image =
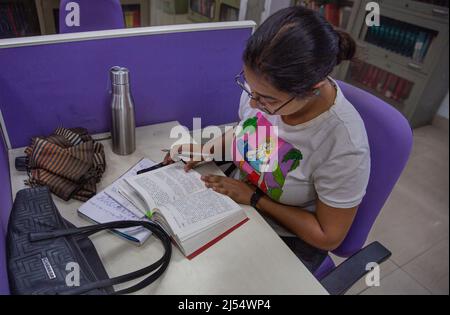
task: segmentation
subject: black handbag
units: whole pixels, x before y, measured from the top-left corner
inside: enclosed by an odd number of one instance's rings
[[[140,290],[151,284],[163,274],[167,268],[171,259],[172,247],[170,238],[160,226],[152,222],[138,221],[124,221],[77,228],[64,219],[59,213],[52,199],[49,188],[45,187],[20,190],[16,196],[8,225],[7,240],[7,264],[10,289],[12,294],[29,295],[35,294],[66,295],[85,294],[94,295],[117,294],[129,294]],[[119,277],[109,278],[107,273],[93,244],[88,237],[93,234],[104,230],[136,227],[141,226],[151,231],[164,245],[165,253],[159,260],[145,268]],[[145,277],[144,280],[126,289],[116,292],[112,286]],[[78,266],[79,271],[76,286],[72,282],[68,283],[67,278],[74,269],[67,269],[68,266]]]

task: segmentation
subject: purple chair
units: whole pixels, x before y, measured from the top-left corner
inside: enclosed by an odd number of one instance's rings
[[[331,294],[343,294],[357,281],[367,273],[366,267],[369,262],[381,263],[390,257],[391,253],[380,244],[376,242],[362,249],[368,237],[369,232],[405,167],[409,158],[412,149],[413,137],[411,128],[404,116],[390,105],[368,93],[343,82],[338,82],[344,95],[356,108],[364,121],[368,136],[371,153],[371,174],[366,195],[359,209],[354,222],[346,238],[339,248],[332,252],[339,257],[351,257],[336,268],[329,256],[314,274]]]
[[[115,29],[125,28],[122,8],[119,0],[63,0],[60,2],[59,19],[59,33],[68,33],[92,31]],[[72,12],[73,8],[66,7],[68,4],[74,2],[79,5],[80,17],[80,26],[69,26],[66,22],[66,17]]]

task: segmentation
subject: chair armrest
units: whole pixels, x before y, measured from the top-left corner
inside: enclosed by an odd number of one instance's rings
[[[369,263],[375,263],[380,264],[386,261],[392,254],[391,252],[378,242],[374,242],[363,249],[345,261],[321,280],[321,283],[328,292],[332,295],[343,295],[359,280],[369,273],[371,271],[365,269]]]

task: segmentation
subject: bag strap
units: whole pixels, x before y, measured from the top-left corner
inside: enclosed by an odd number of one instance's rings
[[[112,229],[118,229],[142,226],[152,232],[156,237],[160,239],[163,244],[165,249],[165,253],[158,261],[147,267],[128,274],[109,279],[105,279],[63,292],[58,293],[64,295],[79,295],[96,289],[100,289],[128,282],[142,277],[154,272],[142,281],[135,285],[120,291],[114,293],[115,295],[122,294],[129,294],[138,291],[151,284],[163,274],[167,268],[170,262],[172,251],[171,239],[161,227],[153,222],[143,221],[120,221],[90,226],[86,227],[76,228],[46,232],[30,233],[29,238],[31,242],[47,240],[61,237],[74,236],[80,236],[87,237],[100,231]]]

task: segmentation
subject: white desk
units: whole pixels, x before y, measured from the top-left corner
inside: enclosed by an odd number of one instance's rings
[[[250,207],[243,207],[251,220],[192,261],[187,260],[178,249],[174,248],[171,262],[168,269],[163,276],[150,286],[138,293],[143,294],[208,295],[212,294],[237,295],[325,294],[328,293],[275,233],[257,211]],[[91,237],[110,276],[116,276],[136,270],[148,265],[160,257],[163,249],[158,240],[151,238],[140,248],[110,233],[105,232]],[[175,140],[170,138],[170,132],[177,122],[137,128],[137,151],[132,155],[123,158],[112,153],[110,140],[103,140],[108,167],[98,188],[99,192],[119,177],[142,158],[147,157],[157,162],[161,161],[164,155],[160,149],[171,147]],[[82,203],[77,201],[65,202],[54,195],[55,203],[62,215],[76,226],[85,226],[91,224],[77,215],[77,210]],[[11,179],[14,197],[18,190],[25,188],[23,181],[27,176],[15,170],[14,165],[15,157],[24,155],[24,148],[10,150]]]

